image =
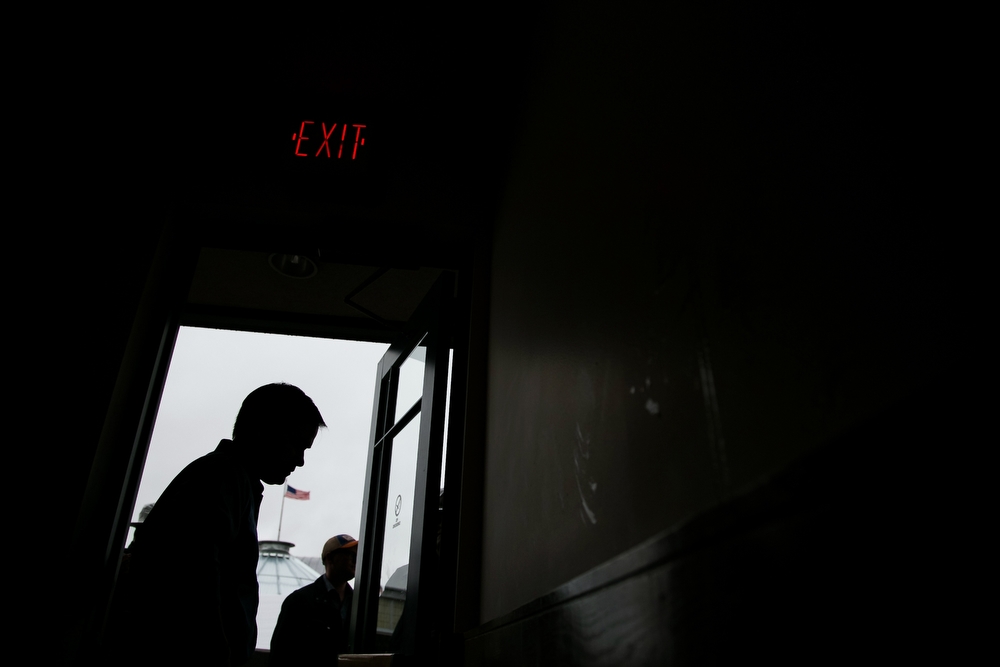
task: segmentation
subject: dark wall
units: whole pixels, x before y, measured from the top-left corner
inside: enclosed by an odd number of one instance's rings
[[[767,10],[733,7],[709,9],[632,3],[611,10],[597,4],[561,9],[546,66],[540,69],[495,234],[491,326],[481,620],[500,617],[664,530],[691,519],[910,395],[913,387],[953,364],[948,342],[960,323],[955,274],[957,232],[940,226],[950,182],[935,138],[914,141],[914,131],[928,120],[926,53],[899,27],[897,15],[832,7]]]
[[[591,665],[725,665],[747,662],[789,665],[830,665],[904,661],[931,664],[970,660],[982,651],[974,639],[981,622],[968,602],[978,596],[976,578],[964,572],[973,561],[962,545],[964,502],[942,503],[941,489],[957,490],[962,467],[942,460],[933,447],[914,448],[914,443],[968,442],[969,430],[951,418],[966,402],[950,393],[948,378],[940,378],[919,395],[856,425],[759,484],[605,562],[543,596],[466,634],[465,665],[499,665],[515,663]]]

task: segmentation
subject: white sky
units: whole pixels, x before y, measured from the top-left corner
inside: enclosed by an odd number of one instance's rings
[[[213,450],[221,439],[231,437],[233,423],[244,397],[256,387],[273,382],[286,382],[297,386],[313,399],[327,424],[305,456],[305,465],[294,471],[286,481],[293,487],[310,492],[310,501],[285,499],[280,539],[295,543],[292,554],[319,557],[323,543],[334,534],[347,533],[359,537],[375,377],[378,362],[389,346],[384,344],[183,327],[179,331],[140,484],[133,520],[145,504],[155,501],[177,473],[191,461]],[[259,539],[277,539],[283,487],[266,484],[258,525]]]

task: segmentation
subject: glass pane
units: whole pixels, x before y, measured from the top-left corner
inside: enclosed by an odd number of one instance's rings
[[[413,406],[415,402],[421,398],[423,390],[423,383],[426,353],[426,347],[417,346],[399,368],[399,380],[394,423]]]
[[[380,579],[380,596],[376,632],[381,635],[391,635],[398,624],[404,606],[412,524],[420,416],[419,414],[394,438],[390,467],[387,508]]]
[[[439,487],[442,495],[445,487],[445,472],[447,456],[448,431],[450,412],[450,404],[452,380],[452,373],[454,358],[454,350],[449,349],[449,355],[446,396],[445,403],[444,433],[442,445],[442,453],[441,474]]]

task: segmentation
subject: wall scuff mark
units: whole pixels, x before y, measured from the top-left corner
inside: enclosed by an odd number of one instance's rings
[[[574,451],[574,460],[576,472],[576,481],[582,505],[581,518],[585,524],[588,519],[592,525],[597,523],[596,515],[587,502],[587,496],[596,494],[597,484],[586,472],[586,464],[590,454],[589,449],[590,437],[584,435],[578,422],[576,428],[577,446]]]
[[[715,386],[708,343],[703,337],[698,349],[698,358],[700,381],[705,406],[707,435],[710,449],[716,469],[719,473],[721,489],[723,494],[727,494],[730,484],[730,478],[725,448],[725,441],[723,436],[721,416]]]

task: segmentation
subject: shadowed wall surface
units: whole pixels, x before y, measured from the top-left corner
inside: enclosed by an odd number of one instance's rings
[[[548,61],[540,69],[494,237],[481,620],[498,618],[669,527],[696,516],[908,396],[914,384],[950,366],[946,345],[960,309],[952,298],[954,251],[932,228],[941,203],[927,187],[933,143],[918,148],[909,142],[919,64],[898,59],[906,39],[889,30],[890,16],[827,11],[711,10],[633,3],[612,13],[576,8],[558,13]]]

